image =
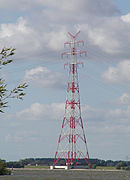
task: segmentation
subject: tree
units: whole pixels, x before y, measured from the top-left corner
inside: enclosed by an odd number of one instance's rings
[[[28,85],[25,83],[19,85],[13,89],[12,90],[8,90],[7,88],[7,84],[3,78],[0,78],[0,111],[1,113],[4,112],[4,108],[8,107],[8,99],[11,98],[23,99],[24,94],[25,96],[24,90]],[[3,48],[0,53],[0,69],[4,66],[12,62],[13,61],[12,57],[15,53],[13,52],[15,52],[15,48]]]
[[[10,175],[11,173],[11,171],[6,168],[6,165],[4,161],[0,160],[0,175]]]
[[[120,168],[125,169],[126,165],[127,166],[126,162],[122,161],[120,162],[116,165],[116,169],[122,169]]]

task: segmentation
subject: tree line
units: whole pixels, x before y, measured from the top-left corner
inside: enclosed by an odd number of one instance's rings
[[[53,164],[54,160],[54,158],[27,158],[22,160],[11,162],[6,162],[6,167],[10,168],[14,167],[15,168],[24,168],[26,166],[31,166],[29,165],[34,166],[38,165],[41,166],[51,166]],[[116,161],[108,160],[104,161],[106,160],[94,159],[90,159],[90,165],[89,163],[88,168],[96,168],[97,166],[106,167],[115,167],[117,169],[123,169],[130,170],[130,161]],[[78,166],[86,166],[86,161],[85,163],[84,159],[79,159]],[[58,163],[58,165],[65,165],[66,163],[64,159],[60,159]]]

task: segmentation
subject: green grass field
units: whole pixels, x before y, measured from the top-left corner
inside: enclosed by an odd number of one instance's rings
[[[130,172],[128,171],[115,171],[97,170],[56,170],[38,169],[40,170],[31,169],[29,170],[26,169],[22,170],[14,170],[12,175],[10,176],[0,176],[0,180],[130,180]]]
[[[24,168],[31,168],[36,169],[34,168],[45,169],[50,169],[50,167],[48,166],[39,166],[41,165],[35,166],[29,165],[25,165]]]
[[[27,169],[29,168],[33,168],[33,169],[37,168],[44,169],[50,169],[50,167],[48,166],[42,166],[38,165],[38,166],[27,165],[23,167]],[[116,170],[116,167],[111,167],[101,166],[97,166],[96,169],[101,170]]]

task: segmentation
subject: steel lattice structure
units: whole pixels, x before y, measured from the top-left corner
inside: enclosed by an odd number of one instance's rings
[[[61,158],[65,159],[67,167],[68,166],[77,165],[80,158],[82,158],[87,162],[85,163],[89,164],[89,157],[86,139],[83,126],[83,122],[81,116],[80,97],[79,92],[78,71],[78,65],[83,63],[77,61],[77,56],[79,55],[86,54],[86,51],[82,51],[77,49],[77,48],[80,44],[84,44],[84,42],[80,40],[77,40],[77,37],[80,32],[80,30],[75,36],[70,33],[67,33],[71,36],[71,41],[65,43],[65,46],[69,44],[70,50],[71,48],[70,52],[66,52],[62,53],[62,56],[67,55],[65,56],[70,56],[71,60],[70,61],[67,65],[69,66],[69,78],[67,88],[67,94],[65,106],[65,112],[63,120],[61,132],[58,141],[58,146],[55,155],[53,166],[55,166]]]

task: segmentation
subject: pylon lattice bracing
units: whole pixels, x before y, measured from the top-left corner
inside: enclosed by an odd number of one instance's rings
[[[84,43],[83,41],[79,40],[77,40],[77,37],[80,32],[80,30],[74,37],[71,33],[67,33],[71,36],[71,41],[65,43],[65,45],[70,45],[68,46],[72,49],[71,50],[70,52],[65,52],[61,55],[63,56],[65,55],[70,56],[71,60],[68,64],[69,68],[69,78],[67,88],[67,94],[65,106],[65,112],[63,120],[61,132],[58,141],[58,146],[55,155],[53,166],[55,166],[61,158],[65,159],[66,165],[77,165],[80,158],[83,158],[86,162],[86,164],[89,164],[89,157],[86,139],[83,126],[83,122],[81,116],[80,97],[79,92],[78,71],[78,65],[83,63],[77,61],[77,57],[79,53],[79,55],[86,54],[86,51],[81,51],[77,49],[77,46]]]

